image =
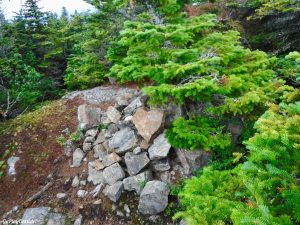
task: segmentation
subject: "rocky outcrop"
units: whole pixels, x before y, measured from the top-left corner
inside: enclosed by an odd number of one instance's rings
[[[91,195],[94,198],[99,197],[102,193],[113,202],[118,202],[123,192],[133,192],[139,195],[139,205],[138,209],[141,213],[153,215],[160,213],[165,209],[168,203],[168,199],[169,191],[167,183],[174,183],[179,179],[205,164],[206,159],[202,152],[200,155],[172,149],[165,135],[164,125],[165,123],[165,114],[174,116],[172,112],[150,109],[147,105],[147,96],[135,95],[131,93],[118,98],[107,110],[100,113],[101,123],[96,124],[85,126],[83,144],[73,152],[73,166],[82,166],[87,164],[88,172],[86,180],[96,186],[93,190],[88,193],[84,188],[84,184],[85,180],[79,179],[81,176],[72,178],[72,187],[77,189],[78,198],[86,198]],[[79,120],[79,124],[85,121]],[[94,117],[93,113],[90,117]],[[90,121],[88,117],[86,121]]]

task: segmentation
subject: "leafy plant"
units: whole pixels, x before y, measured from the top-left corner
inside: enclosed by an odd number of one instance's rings
[[[75,132],[71,133],[69,138],[70,138],[71,141],[78,142],[83,138],[83,129],[78,128]]]
[[[60,136],[56,138],[57,142],[61,145],[64,146],[66,144],[67,140],[65,136],[61,135]]]
[[[190,224],[297,224],[300,220],[300,206],[299,201],[300,191],[298,177],[300,170],[299,164],[300,156],[299,151],[300,141],[300,102],[296,101],[292,103],[282,103],[278,105],[273,104],[268,111],[265,112],[255,124],[256,134],[245,143],[249,153],[248,160],[231,170],[218,171],[210,167],[205,168],[200,176],[187,180],[182,190],[179,194],[182,211],[176,214],[174,218],[184,218]]]

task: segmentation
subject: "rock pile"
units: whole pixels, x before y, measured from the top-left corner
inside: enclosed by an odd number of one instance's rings
[[[117,202],[124,191],[134,192],[140,196],[139,204],[138,208],[140,213],[154,215],[164,211],[168,203],[169,188],[167,184],[189,174],[193,171],[206,163],[208,155],[201,151],[190,153],[183,150],[176,150],[172,149],[165,136],[164,124],[166,115],[170,114],[161,110],[151,109],[147,105],[147,97],[139,94],[128,93],[116,96],[116,105],[110,106],[104,111],[94,105],[85,104],[78,107],[78,118],[80,127],[85,130],[83,143],[81,148],[76,148],[68,141],[66,145],[66,155],[72,155],[72,163],[71,167],[81,167],[83,160],[88,160],[88,174],[87,181],[96,186],[90,194],[97,197],[102,191],[112,202]],[[77,176],[73,178],[72,187],[78,187],[80,182]],[[83,190],[78,190],[78,197],[83,198],[88,194]],[[92,161],[87,155],[92,155]]]

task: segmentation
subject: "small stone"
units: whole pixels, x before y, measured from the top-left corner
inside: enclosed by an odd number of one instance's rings
[[[95,198],[98,197],[104,188],[104,184],[102,183],[100,183],[100,184],[96,186],[94,190],[89,193],[93,196],[91,197]]]
[[[94,158],[97,158],[102,161],[105,156],[107,155],[107,151],[106,150],[102,144],[97,144],[99,145],[94,146]]]
[[[102,132],[100,132],[97,137],[98,138],[94,141],[93,145],[95,146],[99,144],[101,144],[106,140],[104,136],[104,133]]]
[[[104,166],[102,162],[98,159],[99,160],[95,160],[91,162],[90,163],[93,168],[97,170],[101,170],[104,169],[105,166]]]
[[[168,201],[169,189],[166,183],[159,181],[150,181],[146,183],[146,185],[142,191],[140,197],[138,209],[142,214],[147,214],[154,215],[163,212],[167,206],[168,205]]]
[[[83,198],[87,196],[88,192],[84,190],[78,190],[77,194],[78,198]]]
[[[107,193],[106,193],[108,198],[112,201],[115,202],[117,202],[121,195],[124,189],[123,184],[123,182],[121,181],[119,181],[117,182],[108,188]]]
[[[144,106],[145,102],[146,99],[144,98],[138,97],[132,101],[123,111],[124,111],[125,115],[132,115],[134,111],[138,108],[142,106]]]
[[[159,132],[163,126],[163,121],[164,115],[161,111],[157,110],[146,111],[145,109],[141,108],[139,108],[133,116],[133,120],[132,118],[133,123],[137,129],[139,134],[148,142],[150,142],[153,138],[153,136]]]
[[[107,184],[112,185],[119,181],[123,180],[125,176],[125,174],[122,168],[119,164],[120,163],[116,163],[104,169],[103,174],[103,176]]]
[[[129,104],[128,100],[125,96],[121,95],[119,96],[117,96],[116,101],[118,106],[127,106]]]
[[[153,215],[149,217],[149,221],[151,221],[151,222],[156,224],[157,222],[158,224],[159,216],[157,215]]]
[[[102,164],[103,162],[104,167],[107,167],[117,162],[119,162],[123,159],[120,156],[113,152],[113,153],[110,154],[105,156],[103,159]]]
[[[109,106],[107,110],[107,116],[109,121],[113,123],[117,123],[120,119],[121,117],[121,113],[115,108],[111,106]]]
[[[88,136],[84,139],[84,143],[93,143],[95,140],[95,138],[90,136]]]
[[[76,148],[72,140],[67,140],[64,147],[64,154],[68,157],[69,157],[73,154],[72,153],[75,149]]]
[[[102,200],[100,199],[95,201],[92,203],[95,205],[100,205],[102,202]]]
[[[141,171],[141,170],[147,166],[150,161],[148,157],[146,152],[143,152],[137,155],[136,155],[132,152],[127,152],[125,155],[125,161],[128,171],[128,172],[131,176],[135,175]]]
[[[140,153],[141,153],[141,148],[140,147],[136,147],[133,151],[134,154],[137,155]]]
[[[71,184],[73,188],[74,186],[74,188],[79,186],[79,181],[80,183],[78,176],[76,175],[73,179],[72,184]]]
[[[83,143],[83,152],[87,153],[89,151],[92,149],[92,143]]]
[[[137,142],[137,138],[134,131],[131,128],[127,127],[115,133],[113,137],[109,142],[109,148],[115,150],[116,153],[120,153],[121,154],[126,152],[132,148],[136,146]]]
[[[151,161],[151,166],[152,170],[156,172],[167,171],[171,168],[170,164],[168,159],[167,158],[165,159],[158,160],[154,161]]]
[[[128,177],[123,180],[124,188],[125,190],[130,191],[136,191],[137,194],[141,194],[140,193],[144,187],[145,183],[152,179],[152,175],[150,171],[148,170],[146,171],[141,173],[135,176]]]
[[[13,156],[11,157],[7,160],[8,168],[8,174],[9,176],[16,175],[15,164],[21,159],[18,157]]]
[[[94,128],[92,129],[90,129],[86,131],[85,136],[89,136],[93,138],[97,138],[96,137],[98,133],[98,129]]]
[[[116,215],[122,217],[124,217],[124,214],[119,210],[117,210]]]
[[[100,171],[95,169],[94,166],[94,164],[90,162],[89,164],[88,162],[88,179],[87,177],[88,182],[92,182],[95,185],[99,184],[104,182],[103,172],[101,169]]]
[[[171,146],[168,141],[165,137],[165,133],[164,133],[160,135],[154,140],[154,142],[150,147],[148,150],[149,154],[150,160],[162,159],[167,157],[168,154],[171,147]]]
[[[118,207],[114,204],[112,204],[112,211],[115,211],[117,208]]]
[[[66,197],[66,194],[64,193],[59,193],[55,196],[59,199],[62,199]]]
[[[66,129],[62,130],[62,133],[67,135],[71,133],[70,132],[69,128],[64,128]]]
[[[124,206],[124,210],[127,214],[131,214],[129,213],[131,212],[129,207],[126,203]]]
[[[80,166],[85,154],[84,153],[81,149],[78,148],[74,151],[73,156],[73,165],[74,167],[78,167]]]

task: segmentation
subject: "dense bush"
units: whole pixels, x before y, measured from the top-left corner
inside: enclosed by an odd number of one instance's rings
[[[299,96],[290,103],[282,103],[279,105],[272,104],[269,110],[264,113],[255,124],[256,134],[245,143],[249,153],[246,161],[235,168],[231,170],[218,171],[208,167],[203,170],[202,174],[187,181],[182,190],[179,194],[181,206],[181,211],[176,214],[175,218],[183,218],[190,224],[292,224],[300,223],[300,189],[298,177],[300,172],[300,168],[299,164],[300,158],[299,150],[300,146],[300,113],[299,92],[292,95]]]

